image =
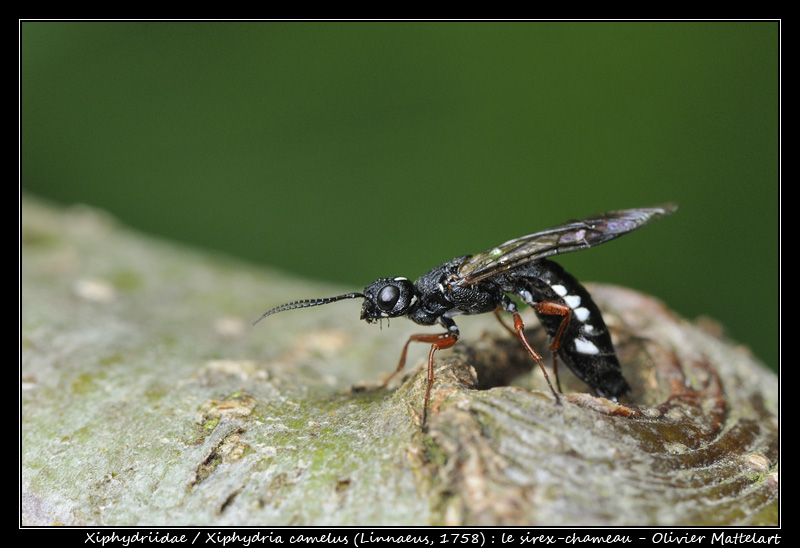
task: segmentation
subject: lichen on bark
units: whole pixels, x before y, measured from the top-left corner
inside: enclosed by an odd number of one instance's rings
[[[649,296],[610,286],[590,286],[609,324],[632,395],[618,403],[594,397],[563,366],[560,375],[564,394],[557,405],[527,353],[489,316],[462,321],[463,339],[451,350],[438,353],[427,433],[418,424],[425,385],[423,344],[411,355],[407,369],[382,390],[382,381],[394,370],[404,339],[421,329],[410,322],[392,322],[391,329],[371,329],[358,321],[355,301],[275,318],[253,329],[249,323],[263,311],[294,296],[337,294],[337,290],[136,234],[102,213],[84,207],[56,208],[23,196],[21,214],[21,462],[22,524],[141,525],[390,525],[451,524],[486,525],[774,525],[778,518],[778,380],[744,349],[711,331],[709,322],[689,323]],[[547,349],[547,342],[529,314],[527,334],[536,348]]]

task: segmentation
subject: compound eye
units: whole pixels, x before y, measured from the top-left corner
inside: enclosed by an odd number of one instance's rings
[[[377,303],[380,308],[385,311],[391,311],[398,302],[400,295],[399,289],[395,286],[391,285],[387,285],[380,290],[377,297]]]

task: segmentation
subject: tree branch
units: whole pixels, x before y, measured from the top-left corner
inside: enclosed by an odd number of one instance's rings
[[[418,525],[422,524],[611,525],[776,524],[778,517],[778,380],[742,348],[676,316],[657,301],[626,289],[590,286],[608,322],[633,395],[618,404],[594,397],[565,368],[560,371],[564,397],[557,405],[529,356],[489,315],[462,321],[463,337],[452,350],[438,353],[427,434],[417,427],[425,387],[424,344],[387,391],[379,388],[383,378],[394,370],[403,341],[420,327],[398,319],[386,330],[371,329],[357,320],[357,301],[271,317],[252,328],[249,323],[265,309],[298,296],[339,294],[333,290],[142,236],[87,208],[56,209],[24,196],[21,217],[21,463],[23,524],[142,525]],[[527,333],[536,349],[548,346],[531,315]]]

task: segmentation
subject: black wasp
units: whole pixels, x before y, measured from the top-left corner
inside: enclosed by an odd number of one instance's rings
[[[411,336],[404,346],[396,373],[403,369],[409,343],[416,341],[431,344],[422,425],[425,426],[433,374],[433,358],[436,351],[452,347],[459,338],[459,329],[452,318],[458,314],[478,314],[503,311],[512,314],[514,331],[541,369],[557,401],[558,395],[551,384],[540,355],[529,344],[524,334],[524,326],[511,294],[532,307],[550,338],[557,384],[557,357],[561,358],[578,378],[587,384],[597,395],[615,400],[631,390],[624,378],[607,328],[600,311],[585,288],[559,265],[545,257],[589,248],[611,240],[673,213],[678,208],[673,203],[657,207],[614,211],[581,220],[571,221],[553,228],[511,240],[482,253],[460,256],[432,269],[414,282],[402,277],[381,278],[368,285],[362,293],[351,293],[334,297],[294,301],[274,308],[264,313],[255,323],[270,315],[287,310],[321,305],[345,299],[364,298],[360,319],[374,324],[381,319],[405,316],[420,325],[441,324],[447,332],[439,334],[419,334]]]

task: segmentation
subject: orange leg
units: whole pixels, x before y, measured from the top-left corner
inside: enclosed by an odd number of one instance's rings
[[[558,390],[561,392],[560,381],[558,375],[558,367],[557,352],[560,347],[564,333],[571,320],[572,310],[568,305],[547,301],[545,302],[536,303],[533,307],[538,313],[542,314],[562,316],[563,318],[556,335],[553,340],[550,346],[553,356],[553,360],[554,374],[556,378]]]
[[[428,365],[427,384],[423,410],[422,428],[425,429],[431,388],[434,378],[433,359],[435,352],[440,349],[446,349],[451,347],[458,341],[458,335],[449,332],[440,334],[417,334],[410,337],[404,346],[398,366],[396,370],[384,383],[384,388],[388,383],[392,377],[402,370],[405,365],[408,347],[411,342],[421,342],[430,343],[431,347],[428,360]]]
[[[514,321],[514,327],[523,344],[529,353],[538,364],[552,392],[556,399],[556,403],[560,401],[559,397],[557,393],[550,382],[549,377],[543,363],[542,358],[531,346],[524,335],[524,325],[517,311],[512,312]]]
[[[516,336],[516,332],[506,324],[500,315],[500,311],[503,310],[503,307],[499,307],[494,310],[494,314],[497,319],[500,323],[512,336]]]

